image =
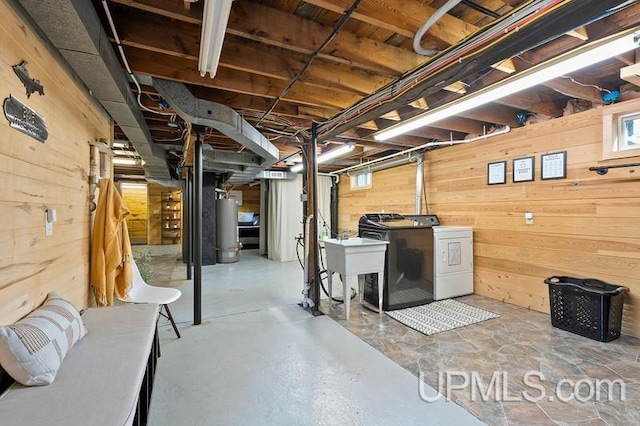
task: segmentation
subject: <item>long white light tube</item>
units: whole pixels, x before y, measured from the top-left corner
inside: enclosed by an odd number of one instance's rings
[[[132,158],[127,158],[117,157],[113,158],[113,164],[126,165],[139,165],[140,161],[138,159]]]
[[[317,163],[323,163],[338,157],[346,154],[354,149],[355,145],[351,143],[342,146],[338,148],[323,153],[317,157]],[[297,172],[302,170],[304,166],[303,162],[295,165],[290,168],[290,172]]]
[[[203,13],[201,37],[198,69],[202,78],[209,72],[211,79],[215,77],[217,70],[229,16],[231,8],[232,0],[204,0],[204,9]]]
[[[637,36],[635,32],[628,31],[620,35],[620,34],[600,40],[531,68],[514,76],[443,106],[426,112],[403,122],[385,129],[374,135],[374,139],[382,141],[472,109],[476,107],[529,88],[550,80],[632,50],[638,47]]]

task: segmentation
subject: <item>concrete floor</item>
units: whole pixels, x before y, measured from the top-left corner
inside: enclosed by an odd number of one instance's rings
[[[465,425],[484,424],[455,403],[441,399],[436,402],[426,402],[420,398],[418,378],[345,329],[328,316],[313,317],[296,305],[301,299],[302,270],[296,262],[280,263],[268,261],[251,250],[242,252],[240,262],[232,264],[203,267],[202,310],[202,325],[193,326],[193,285],[184,279],[184,268],[178,265],[173,272],[174,285],[182,284],[183,297],[170,306],[182,333],[182,340],[176,338],[168,323],[160,322],[162,356],[159,362],[151,406],[150,425],[380,425],[446,424]],[[435,391],[427,387],[427,395],[435,396]]]

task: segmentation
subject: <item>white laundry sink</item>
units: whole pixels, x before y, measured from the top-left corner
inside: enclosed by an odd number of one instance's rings
[[[357,237],[356,238],[338,239],[330,238],[322,240],[326,243],[327,241],[331,244],[344,245],[342,246],[373,245],[388,244],[388,241],[383,241],[374,239]]]
[[[389,242],[366,238],[351,238],[342,240],[336,239],[327,239],[323,240],[325,247],[327,263],[327,269],[333,271],[346,275],[356,275],[368,273],[379,270],[383,270],[386,249]]]

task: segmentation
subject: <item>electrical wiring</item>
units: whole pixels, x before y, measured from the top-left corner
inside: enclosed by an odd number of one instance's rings
[[[100,0],[105,11],[109,25],[122,61],[128,75],[135,85],[137,90],[137,103],[142,110],[155,114],[163,116],[168,116],[173,122],[177,114],[174,112],[165,112],[152,109],[144,106],[141,99],[142,93],[142,89],[135,75],[131,69],[125,54],[121,40],[118,34],[108,5],[107,0]],[[261,116],[259,113],[252,112],[253,116],[259,119],[258,125],[268,116],[276,124],[291,127],[295,124],[291,122],[270,114],[275,107],[277,99],[271,109]],[[287,136],[295,136],[301,133],[307,138],[309,137],[308,133],[301,129],[293,133],[288,133],[264,127],[267,130]],[[185,149],[188,145],[188,141],[185,141]],[[184,165],[184,159],[180,165]],[[246,111],[242,113],[249,115]],[[152,99],[151,95],[146,94]],[[189,123],[189,129],[191,128]]]
[[[478,30],[473,37],[458,45],[452,46],[430,60],[427,64],[406,73],[395,82],[384,87],[366,99],[321,124],[319,134],[326,134],[339,125],[350,122],[356,117],[392,101],[398,98],[423,81],[437,73],[478,56],[499,42],[510,36],[515,32],[569,2],[569,0],[542,0],[530,2],[521,6],[499,20]]]
[[[264,114],[262,118],[258,121],[257,125],[260,125],[264,118],[268,116],[275,108],[279,102],[291,89],[296,82],[300,80],[312,63],[324,48],[331,42],[346,23],[349,18],[358,6],[361,0],[355,0],[349,9],[345,11],[334,27],[331,33],[318,47],[311,55],[300,71],[296,75],[287,85],[273,102],[269,109]]]
[[[109,23],[112,34],[116,43],[118,51],[120,55],[128,75],[134,83],[137,89],[137,103],[141,109],[158,115],[169,116],[173,115],[173,113],[161,112],[151,109],[143,105],[141,100],[142,90],[140,85],[130,67],[124,51],[123,46],[116,30],[114,22],[108,5],[106,0],[102,0],[101,2]]]
[[[328,272],[326,268],[325,270],[323,259],[322,261],[322,256],[319,256],[321,264],[322,269],[318,269],[318,274],[320,278],[320,282],[319,283],[325,295],[329,297],[328,291],[326,289],[324,285],[323,280],[328,278]],[[304,266],[301,259],[299,251],[300,247],[304,248],[304,244],[301,242],[302,238],[301,236],[296,238],[296,253],[299,264],[304,270]],[[350,299],[354,299],[356,295],[356,291],[352,288],[350,288]],[[344,303],[344,300],[339,298],[331,297],[332,300],[338,303]],[[324,273],[325,278],[321,277]],[[343,279],[342,275],[340,279]]]
[[[611,93],[611,91],[594,84],[588,84],[577,81],[576,79],[571,76],[567,75],[566,75],[558,77],[561,78],[567,79],[569,80],[575,84],[585,87],[591,87],[595,88],[601,92],[606,93]],[[525,58],[520,55],[515,56],[517,57],[524,62],[526,62],[532,65],[535,65],[535,63]]]
[[[191,123],[187,122],[185,122],[185,129],[184,129],[182,134],[183,146],[183,154],[181,159],[179,162],[179,167],[183,167],[186,161],[186,156],[189,151],[190,143],[190,138],[192,127]]]
[[[591,87],[595,88],[601,92],[610,93],[611,93],[611,91],[607,89],[605,89],[594,84],[588,84],[582,83],[576,80],[570,76],[561,76],[561,78],[568,79],[572,82],[578,85],[585,87]]]
[[[429,207],[427,195],[426,184],[426,179],[427,173],[423,173],[422,180],[423,180],[422,184],[423,200],[425,208],[426,214],[429,214]],[[424,166],[424,161],[423,164]]]
[[[331,227],[327,227],[326,219],[324,217],[320,211],[321,210],[317,210],[317,212],[320,217],[322,221],[322,226],[328,228],[329,232],[330,230],[330,235],[333,235],[333,223]]]
[[[272,128],[261,124],[267,121],[273,124],[289,128],[293,128],[297,125],[291,121],[273,114],[268,114],[268,116],[262,119],[262,121],[256,124],[256,128],[260,128],[268,132],[274,133],[282,136],[295,137],[301,133],[304,138],[309,138],[310,136],[309,132],[304,129],[298,129],[294,132],[288,132]],[[243,116],[261,119],[264,115],[256,111],[242,110],[240,111]]]
[[[478,52],[486,50],[514,32],[518,31],[556,9],[566,4],[570,1],[558,1],[552,2],[537,9],[524,11],[529,14],[524,19],[512,21],[507,28],[498,27],[498,33],[503,30],[505,35],[496,39],[490,43],[484,46],[482,50],[478,50]],[[632,2],[628,2],[610,10],[600,16],[595,18],[589,22],[593,22],[603,17],[608,16],[628,6]],[[523,5],[509,16],[514,17],[519,9],[523,10],[527,7],[535,6],[533,0],[529,4]],[[471,59],[471,57],[476,56],[476,51],[473,51],[473,54],[468,58],[461,56],[456,60],[461,63],[466,59]],[[530,48],[534,48],[545,43],[551,39],[547,39],[542,41],[536,45]],[[397,93],[393,98],[385,102],[385,103],[397,98],[401,95]],[[491,24],[484,28],[495,26]],[[420,81],[416,80],[413,84],[416,84]],[[448,49],[442,53],[450,52]],[[453,65],[453,63],[449,63],[448,67]],[[483,30],[482,28],[479,32]]]
[[[279,116],[273,114],[269,114],[263,118],[263,121],[268,121],[273,123],[290,127],[294,125],[291,121]],[[259,118],[263,117],[264,114],[257,111],[243,109],[238,111],[243,117],[248,117]]]
[[[434,146],[443,145],[451,145],[464,143],[468,143],[507,133],[511,130],[509,126],[504,126],[502,128],[486,134],[467,139],[457,140],[452,140],[444,142],[430,142],[385,156],[381,157],[365,162],[334,171],[335,174],[341,174],[352,170],[364,168],[372,164],[385,161],[403,155],[408,155],[413,152],[423,150]]]
[[[179,138],[161,139],[154,139],[155,142],[174,142],[181,141],[184,139],[181,137],[177,137]]]
[[[484,72],[480,74],[475,78],[469,82],[461,82],[464,86],[464,88],[461,88],[457,91],[452,93],[460,94],[462,90],[471,87],[485,78],[494,73],[498,72],[499,66],[508,61],[508,58],[498,63],[496,67],[490,67]],[[445,104],[449,101],[448,98],[444,98],[429,104],[431,109],[433,109]],[[405,113],[400,115],[401,120],[408,118],[412,118],[414,114],[411,110]]]

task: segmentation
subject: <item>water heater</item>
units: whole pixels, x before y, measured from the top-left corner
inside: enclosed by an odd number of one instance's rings
[[[236,199],[219,199],[216,203],[216,254],[218,263],[232,263],[238,261],[239,247],[238,224],[238,205]]]

